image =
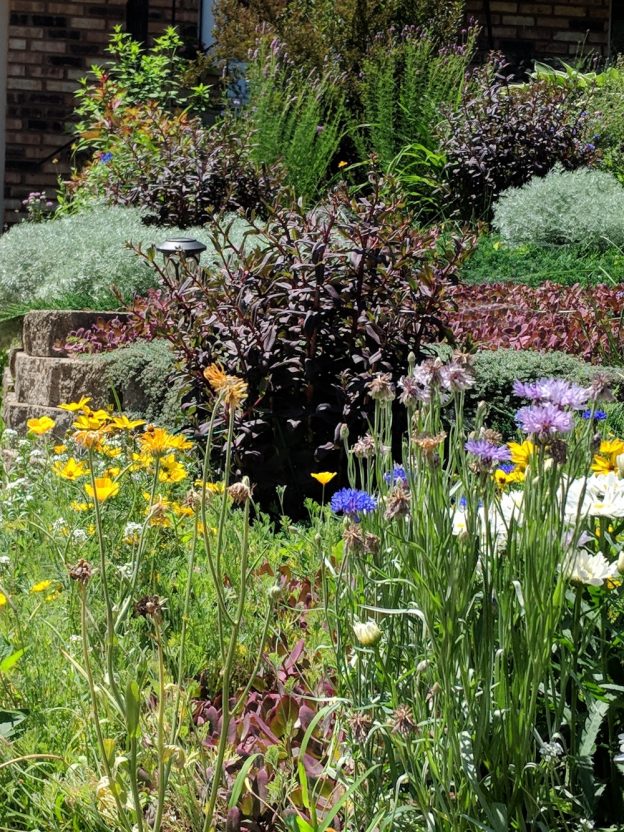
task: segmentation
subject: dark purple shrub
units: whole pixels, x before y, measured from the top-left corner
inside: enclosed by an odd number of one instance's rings
[[[448,114],[448,124],[442,146],[447,158],[446,173],[459,210],[466,216],[478,217],[488,213],[492,202],[498,193],[509,187],[522,185],[535,175],[545,175],[558,161],[567,170],[591,164],[595,156],[595,147],[582,139],[587,115],[580,110],[579,98],[573,95],[573,90],[541,81],[515,86],[504,74],[506,67],[501,58],[495,58],[494,63],[476,71],[468,88],[468,94],[458,111]]]

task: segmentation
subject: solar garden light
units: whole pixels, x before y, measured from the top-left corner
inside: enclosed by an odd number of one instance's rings
[[[182,265],[188,265],[198,267],[202,252],[206,250],[206,246],[202,243],[195,239],[187,237],[173,237],[160,244],[156,245],[156,250],[163,255],[167,272],[178,281],[180,280],[180,269]]]

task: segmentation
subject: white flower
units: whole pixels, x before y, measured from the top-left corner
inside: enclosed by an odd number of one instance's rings
[[[570,484],[566,497],[565,513],[568,520],[573,523],[577,518],[587,516],[617,518],[624,517],[624,479],[620,479],[615,473],[610,472],[607,474],[595,475],[575,480]]]
[[[564,750],[561,744],[557,741],[543,743],[539,750],[540,755],[546,762],[553,763],[557,761],[564,753]]]
[[[568,555],[561,567],[564,576],[574,583],[596,586],[602,586],[606,581],[619,577],[619,573],[616,564],[611,563],[600,553],[593,555],[582,549]]]
[[[618,741],[620,745],[619,753],[614,756],[614,762],[619,763],[624,763],[624,733],[618,734]]]
[[[9,428],[5,428],[2,435],[3,441],[9,447],[13,445],[15,439],[17,438],[18,434],[14,429]]]
[[[56,533],[61,532],[66,529],[67,525],[67,521],[63,518],[59,518],[55,520],[51,527],[51,530]]]
[[[0,566],[6,566],[10,564],[10,560],[9,556],[5,555],[1,555],[3,556],[0,556]]]
[[[371,646],[377,643],[380,639],[382,635],[382,631],[374,620],[370,620],[366,622],[356,622],[353,626],[354,633],[358,641],[364,646]]]
[[[6,490],[11,491],[16,490],[22,488],[27,488],[30,484],[29,479],[22,477],[10,482],[6,486]]]
[[[121,565],[117,566],[117,570],[120,576],[128,581],[132,577],[133,571],[133,563],[126,563]]]
[[[480,536],[482,544],[486,541],[488,527],[490,536],[495,542],[496,548],[500,550],[505,548],[510,527],[513,522],[520,525],[523,519],[522,509],[523,499],[523,491],[511,491],[503,493],[500,498],[490,503],[487,514],[484,505],[478,508],[475,520],[475,526]],[[468,513],[466,507],[460,506],[453,512],[453,535],[466,535],[468,526]]]
[[[74,542],[79,544],[83,544],[87,542],[88,538],[87,532],[83,528],[78,528],[73,531],[71,537]]]
[[[25,439],[20,439],[17,444],[19,449],[23,449],[30,448],[31,444],[29,440]],[[6,436],[6,431],[5,434]]]

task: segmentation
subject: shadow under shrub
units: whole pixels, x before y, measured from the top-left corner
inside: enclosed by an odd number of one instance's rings
[[[216,226],[215,246],[220,250],[223,266],[200,273],[189,270],[186,279],[178,285],[150,258],[166,288],[135,315],[139,330],[170,341],[182,368],[186,411],[201,435],[206,429],[205,420],[213,395],[203,372],[213,362],[221,363],[226,372],[245,378],[249,389],[247,409],[237,420],[234,450],[239,472],[253,474],[260,500],[274,499],[276,486],[287,484],[287,506],[300,511],[301,498],[314,487],[309,475],[317,466],[341,468],[342,426],[347,425],[352,437],[366,432],[370,406],[367,384],[373,373],[388,373],[395,381],[404,371],[411,353],[421,357],[424,344],[445,337],[444,312],[449,299],[448,291],[470,244],[466,238],[442,236],[438,230],[417,231],[400,198],[384,198],[384,182],[374,179],[369,196],[352,199],[345,188],[336,190],[321,208],[307,213],[299,204],[275,210],[263,234],[262,248],[247,251],[227,239],[227,229]],[[224,425],[217,424],[217,435],[222,435]]]

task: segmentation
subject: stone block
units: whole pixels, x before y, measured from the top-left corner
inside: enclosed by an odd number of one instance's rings
[[[70,332],[82,328],[88,328],[99,320],[108,320],[118,317],[123,318],[125,313],[109,312],[77,311],[56,311],[38,310],[30,312],[24,317],[22,334],[23,346],[25,352],[33,356],[56,357],[65,357],[67,353],[53,350],[55,343],[64,341]]]
[[[17,355],[15,363],[15,392],[19,403],[41,406],[55,407],[62,403],[79,400],[83,396],[92,396],[92,407],[102,407],[108,404],[110,397],[110,392],[100,367],[94,363],[74,358],[49,358],[29,355],[22,351]]]
[[[27,432],[27,421],[32,418],[36,418],[46,415],[56,420],[56,425],[52,432],[54,436],[61,438],[71,426],[72,420],[72,415],[56,408],[45,407],[26,404],[17,401],[14,394],[8,393],[3,400],[3,417],[5,426],[21,433]]]
[[[3,398],[8,393],[13,392],[14,388],[14,379],[9,367],[8,366],[3,370],[2,383],[2,392]]]

